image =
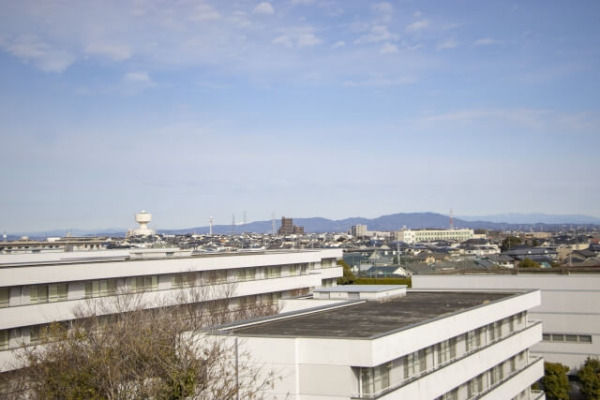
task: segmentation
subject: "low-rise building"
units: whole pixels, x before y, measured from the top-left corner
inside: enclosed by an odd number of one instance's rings
[[[600,301],[600,269],[588,268],[567,268],[533,269],[529,268],[507,273],[484,273],[468,274],[463,271],[460,275],[413,275],[412,284],[415,289],[462,290],[487,289],[500,290],[518,290],[535,288],[541,290],[541,304],[530,310],[531,317],[543,321],[543,340],[532,348],[533,352],[543,357],[546,361],[562,363],[570,368],[570,374],[575,374],[589,356],[600,358],[600,312],[598,308]]]
[[[197,254],[176,249],[154,250],[115,250],[111,251],[0,255],[0,372],[15,368],[12,349],[23,345],[39,343],[41,329],[56,321],[71,321],[78,318],[77,310],[135,294],[143,297],[143,307],[178,305],[182,302],[205,303],[226,300],[224,307],[232,310],[250,302],[276,302],[280,299],[310,294],[315,287],[335,285],[337,278],[342,276],[342,268],[335,263],[342,255],[342,251],[337,249],[281,251],[258,251]],[[109,307],[98,307],[98,315],[108,315],[114,311]],[[200,295],[191,295],[195,289],[201,290]]]
[[[273,372],[275,376],[264,394],[277,399],[461,399],[545,399],[543,392],[532,391],[529,387],[543,375],[543,360],[530,354],[529,349],[542,339],[542,324],[527,317],[528,310],[540,304],[540,291],[509,292],[505,291],[408,291],[402,286],[339,286],[315,290],[317,303],[330,302],[325,307],[301,310],[265,319],[223,326],[211,332],[209,337],[228,342],[237,348],[236,354],[248,354],[254,364]],[[240,373],[233,368],[232,374]]]

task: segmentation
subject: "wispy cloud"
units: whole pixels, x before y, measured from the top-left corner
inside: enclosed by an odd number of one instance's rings
[[[370,32],[366,34],[359,37],[355,42],[356,44],[365,43],[374,43],[386,41],[392,41],[398,39],[398,35],[389,31],[388,27],[383,25],[376,25],[371,27]]]
[[[253,13],[256,14],[260,14],[267,15],[274,14],[275,10],[273,6],[268,2],[261,2],[253,9]]]
[[[429,27],[431,22],[427,19],[423,19],[410,24],[406,26],[405,30],[408,32],[416,32],[424,29]]]
[[[9,53],[25,62],[30,62],[43,71],[48,72],[62,73],[76,60],[75,56],[67,51],[56,49],[51,45],[42,41],[35,36],[24,35],[12,40],[6,40],[0,43],[1,46]]]
[[[383,2],[373,5],[373,8],[377,11],[386,14],[390,14],[394,12],[394,8],[392,4],[388,2]]]
[[[481,38],[475,41],[474,44],[476,46],[486,46],[498,44],[502,43],[498,40],[491,38],[487,37],[485,38]]]
[[[310,33],[305,33],[307,34],[302,34],[298,36],[297,43],[298,47],[309,47],[317,45],[322,43],[322,40],[315,36],[314,34]]]
[[[343,41],[338,41],[331,46],[332,49],[341,48],[345,47],[346,43]]]
[[[452,39],[447,39],[443,41],[436,46],[436,50],[438,51],[452,49],[458,47],[459,43],[457,40],[450,38]]]
[[[490,108],[488,109],[467,109],[427,116],[420,119],[420,123],[427,125],[433,124],[446,127],[450,124],[463,127],[472,126],[478,127],[483,126],[494,126],[501,129],[511,126],[517,128],[525,129],[531,132],[559,132],[563,134],[594,132],[600,120],[600,113],[582,113],[560,112],[544,109],[520,108]]]
[[[281,35],[270,41],[274,44],[282,45],[286,47],[298,47],[298,48],[315,46],[320,44],[324,41],[319,38],[313,33],[297,33],[290,33]]]
[[[193,21],[201,21],[216,20],[221,19],[221,14],[217,10],[217,9],[212,6],[208,4],[199,4],[194,8],[192,13],[189,18]]]
[[[86,54],[95,55],[106,57],[115,61],[121,61],[129,59],[131,56],[131,50],[129,46],[120,44],[98,43],[89,44],[85,49]]]
[[[396,45],[389,43],[385,43],[380,49],[380,54],[393,54],[398,52],[398,48]]]

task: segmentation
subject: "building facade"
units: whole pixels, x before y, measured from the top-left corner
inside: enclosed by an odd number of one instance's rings
[[[135,294],[143,297],[143,304],[150,308],[157,305],[176,305],[182,302],[209,302],[226,299],[226,307],[233,309],[249,302],[275,302],[279,299],[292,298],[309,294],[315,287],[335,285],[337,278],[342,276],[342,269],[335,262],[343,256],[341,250],[267,251],[203,254],[195,255],[191,252],[174,249],[155,250],[116,250],[112,251],[0,255],[0,372],[15,368],[13,349],[23,344],[37,344],[40,340],[40,331],[54,321],[71,321],[78,318],[77,310]],[[111,314],[111,307],[104,307],[98,313]]]
[[[229,341],[240,347],[239,353],[248,353],[256,364],[272,369],[276,377],[266,391],[272,398],[313,400],[320,399],[450,399],[454,400],[477,399],[545,399],[544,393],[532,391],[529,387],[543,375],[543,360],[530,354],[529,349],[543,338],[541,324],[528,318],[527,310],[540,304],[540,291],[526,291],[518,293],[494,292],[405,291],[399,296],[397,288],[355,286],[318,289],[317,304],[330,303],[324,307],[301,310],[271,318],[225,326],[211,333],[212,339]]]
[[[541,290],[541,304],[530,310],[530,316],[543,322],[543,340],[531,349],[534,353],[542,356],[546,361],[562,363],[570,368],[570,374],[575,374],[585,361],[588,356],[600,358],[600,312],[598,306],[600,302],[600,270],[571,268],[567,269],[552,269],[532,271],[519,270],[517,274],[498,274],[424,275],[413,275],[412,286],[417,289],[464,290],[478,289],[513,290],[535,288]]]
[[[428,242],[444,240],[445,241],[457,241],[462,242],[474,238],[474,231],[470,229],[442,230],[399,230],[394,233],[395,239],[410,244],[420,242]]]

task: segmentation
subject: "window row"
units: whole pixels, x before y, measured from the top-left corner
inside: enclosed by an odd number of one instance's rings
[[[231,282],[237,282],[276,278],[284,276],[297,276],[307,274],[310,267],[314,267],[314,263],[300,263],[278,266],[234,269],[230,270],[217,270],[198,272],[193,272],[170,275],[171,288],[182,288]],[[68,300],[68,293],[79,283],[66,283],[48,284],[12,287],[0,287],[0,308],[28,304],[37,304]],[[114,295],[118,293],[138,293],[159,290],[160,277],[157,275],[140,277],[103,279],[83,282],[84,298],[94,298]],[[13,300],[11,302],[11,289]],[[77,294],[75,298],[81,298]]]
[[[439,397],[435,400],[468,400],[478,398],[487,391],[498,385],[507,379],[513,374],[525,368],[528,364],[528,358],[527,351],[524,351],[478,375],[474,378]]]
[[[416,351],[376,367],[353,367],[358,383],[358,389],[359,397],[371,397],[390,389],[398,387],[423,375],[466,356],[488,345],[501,340],[526,327],[526,314],[523,312],[498,321]]]
[[[591,344],[592,342],[592,336],[590,335],[568,334],[560,333],[561,334],[555,333],[549,334],[544,332],[543,337],[543,341],[560,342],[580,343]]]

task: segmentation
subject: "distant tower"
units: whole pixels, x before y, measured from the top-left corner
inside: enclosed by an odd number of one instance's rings
[[[135,213],[135,221],[139,224],[139,228],[128,232],[128,235],[132,235],[145,236],[153,235],[155,232],[151,228],[147,228],[152,219],[152,215],[144,210],[139,213]]]
[[[449,228],[450,230],[454,230],[453,212],[453,211],[454,210],[450,209],[449,222]]]
[[[235,232],[236,219],[235,218],[235,212],[234,214],[233,212],[232,217],[231,234],[234,234]]]
[[[243,211],[243,219],[242,224],[245,225],[246,225],[247,221],[246,211]]]
[[[275,214],[273,211],[272,216],[272,230],[271,234],[274,236],[276,232],[276,225]]]
[[[213,233],[213,218],[211,215],[209,218],[209,233],[212,237]]]

